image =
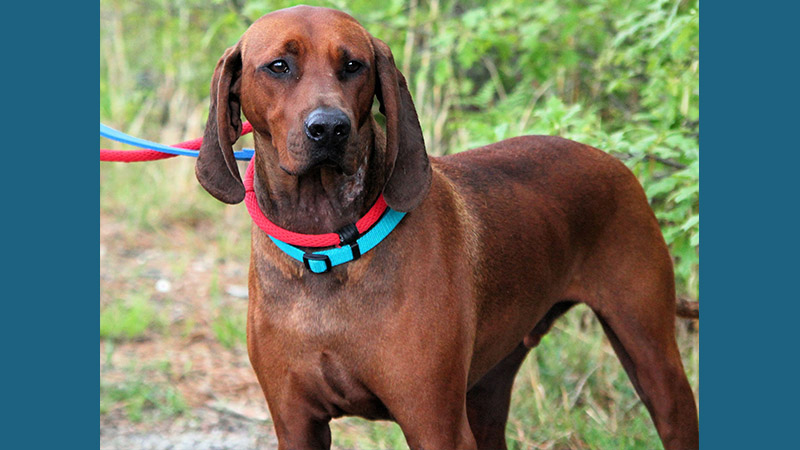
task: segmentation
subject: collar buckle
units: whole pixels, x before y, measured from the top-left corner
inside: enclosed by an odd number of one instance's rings
[[[332,267],[331,261],[328,255],[322,254],[308,253],[304,253],[302,257],[304,265],[310,272],[319,274],[328,272]],[[312,269],[310,262],[313,261],[324,261],[326,268],[322,271],[318,272]]]

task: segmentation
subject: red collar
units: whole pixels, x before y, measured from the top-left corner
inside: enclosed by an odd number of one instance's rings
[[[274,224],[264,215],[259,206],[254,189],[254,156],[248,164],[245,175],[244,184],[246,190],[245,203],[250,216],[259,228],[274,238],[292,245],[304,247],[328,247],[337,246],[341,243],[340,235],[336,233],[314,234],[300,234],[282,228]],[[380,219],[387,207],[382,193],[371,209],[355,224],[359,234],[365,233]]]

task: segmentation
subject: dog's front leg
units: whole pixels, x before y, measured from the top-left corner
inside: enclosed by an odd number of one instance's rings
[[[411,450],[441,449],[446,450],[477,450],[477,444],[471,432],[465,410],[463,414],[455,413],[449,413],[441,414],[439,410],[416,411],[417,417],[410,421],[405,421],[400,425]]]
[[[279,426],[276,420],[275,427],[278,440],[278,450],[329,450],[331,446],[331,434],[328,422],[323,422],[311,421],[306,418],[298,420],[282,421],[283,426]]]
[[[289,346],[283,341],[280,334],[273,334],[268,332],[271,325],[263,318],[271,316],[262,309],[264,296],[257,282],[251,277],[250,290],[250,301],[247,330],[248,353],[255,373],[266,399],[278,440],[278,450],[329,450],[331,445],[330,414],[317,402],[313,401],[313,382],[300,370],[291,370],[288,361],[292,361]]]
[[[379,377],[368,381],[374,392],[379,397],[403,432],[411,450],[451,450],[478,449],[470,426],[467,413],[466,396],[469,356],[469,348],[460,342],[470,342],[471,337],[459,332],[460,327],[452,321],[441,320],[433,323],[417,323],[409,316],[391,323],[405,324],[397,330],[405,330],[402,336],[385,337],[381,342],[392,344],[383,347],[382,361],[375,372]],[[451,326],[440,326],[447,322]]]
[[[331,433],[329,423],[330,418],[318,417],[311,407],[300,398],[288,403],[268,398],[268,403],[278,440],[278,450],[329,450],[331,446]]]
[[[466,392],[455,387],[462,383],[445,377],[432,384],[430,379],[416,378],[407,384],[408,392],[397,392],[405,401],[387,402],[388,409],[402,430],[411,450],[477,450],[477,445],[469,424],[466,407]],[[454,383],[448,386],[448,381]]]

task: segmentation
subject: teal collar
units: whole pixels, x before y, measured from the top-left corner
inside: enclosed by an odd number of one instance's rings
[[[312,252],[305,252],[299,248],[281,241],[270,235],[270,239],[284,252],[295,260],[303,262],[307,269],[313,273],[320,274],[329,271],[332,267],[353,261],[376,246],[392,232],[406,214],[387,207],[386,211],[379,221],[365,233],[356,239],[357,231],[339,247],[332,248],[327,250]]]

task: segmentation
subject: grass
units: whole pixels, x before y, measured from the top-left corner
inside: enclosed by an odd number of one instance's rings
[[[131,422],[141,422],[145,420],[161,420],[186,413],[189,409],[181,393],[166,381],[155,382],[148,372],[156,371],[163,375],[170,377],[172,372],[169,362],[159,362],[146,365],[144,369],[139,370],[132,366],[126,369],[126,380],[119,382],[110,382],[101,379],[100,390],[100,415],[109,414],[113,409],[121,408]]]
[[[211,328],[218,342],[224,347],[228,349],[232,349],[246,342],[246,318],[244,311],[225,301],[219,287],[219,277],[215,271],[211,276],[209,291],[209,297],[214,308]]]
[[[101,210],[117,217],[123,218],[130,231],[141,231],[156,232],[164,227],[175,224],[186,225],[196,225],[205,221],[215,220],[222,216],[225,206],[218,202],[186,201],[206,195],[194,177],[194,160],[190,158],[177,159],[137,164],[103,163],[101,171]],[[106,148],[120,148],[125,146],[105,140],[100,145]]]
[[[101,339],[130,340],[143,338],[148,331],[161,329],[164,325],[164,321],[154,305],[150,303],[148,296],[140,294],[134,294],[125,299],[117,299],[101,309],[99,330]]]
[[[335,447],[370,450],[375,449],[401,449],[408,448],[403,434],[400,428],[396,423],[388,422],[372,422],[356,417],[347,417],[331,422],[332,439]]]
[[[219,309],[211,325],[214,334],[220,344],[227,349],[231,349],[242,346],[246,341],[246,316],[240,312],[227,308],[223,309]]]
[[[545,448],[572,448],[611,449],[656,448],[660,446],[657,435],[645,408],[638,399],[632,386],[597,322],[586,307],[577,307],[562,318],[525,361],[516,380],[507,432],[510,449]]]

